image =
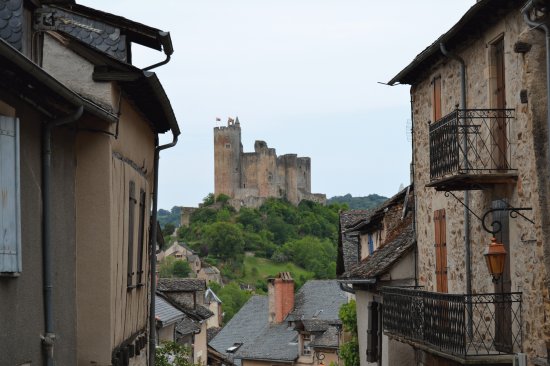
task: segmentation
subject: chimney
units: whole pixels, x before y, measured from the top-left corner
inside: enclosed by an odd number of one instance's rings
[[[269,323],[282,323],[287,316],[294,308],[294,282],[289,272],[281,272],[274,278],[268,279],[269,317]]]

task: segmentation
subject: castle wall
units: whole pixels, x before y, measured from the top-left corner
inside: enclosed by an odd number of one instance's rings
[[[241,155],[242,151],[240,123],[228,123],[227,127],[216,127],[214,130],[214,151],[215,183],[215,195],[224,194],[233,197],[236,189],[240,187],[241,183]]]
[[[296,205],[303,199],[310,200],[324,204],[327,200],[325,195],[311,193],[311,159],[307,157],[299,157],[295,154],[288,154],[278,157],[275,149],[269,147],[265,141],[255,141],[254,152],[243,153],[241,138],[240,124],[238,120],[234,123],[230,121],[226,127],[215,127],[214,132],[215,170],[215,195],[225,194],[231,197],[230,203],[238,210],[241,206],[258,207],[269,197],[284,198]]]

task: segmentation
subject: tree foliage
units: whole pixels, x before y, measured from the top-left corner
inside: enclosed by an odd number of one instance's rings
[[[250,291],[242,290],[236,282],[232,282],[229,284],[222,287],[218,283],[211,282],[209,285],[211,289],[215,292],[222,302],[224,315],[223,318],[223,323],[226,324],[240,309],[249,299],[252,295]]]
[[[344,362],[344,366],[357,366],[360,364],[358,339],[357,330],[357,321],[356,304],[355,300],[352,300],[348,303],[342,305],[339,312],[339,316],[343,325],[344,331],[348,332],[351,336],[349,340],[340,346],[340,356]]]
[[[163,341],[160,347],[157,347],[155,353],[155,365],[160,366],[197,366],[190,361],[191,355],[191,351],[189,348],[175,342],[167,341]]]
[[[354,197],[349,193],[343,196],[336,196],[329,199],[327,201],[328,204],[335,204],[333,203],[341,204],[345,204],[351,209],[371,209],[376,207],[382,203],[387,200],[387,198],[376,194],[371,194],[367,196],[361,197]]]

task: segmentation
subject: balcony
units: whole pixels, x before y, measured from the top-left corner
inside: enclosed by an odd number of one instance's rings
[[[430,183],[426,185],[442,191],[484,189],[497,184],[514,184],[517,178],[517,170],[512,167],[512,145],[509,138],[510,134],[510,123],[514,117],[514,109],[457,109],[429,126],[430,164]]]
[[[466,295],[437,293],[405,288],[386,287],[382,290],[383,296],[383,323],[384,333],[390,337],[412,345],[416,347],[462,363],[497,362],[509,359],[510,355],[522,351],[522,293],[505,293]]]

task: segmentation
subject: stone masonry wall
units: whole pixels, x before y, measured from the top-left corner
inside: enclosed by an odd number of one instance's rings
[[[510,261],[511,277],[511,290],[523,292],[523,349],[532,361],[535,356],[546,357],[546,349],[543,327],[545,320],[545,302],[549,302],[545,282],[547,274],[544,264],[543,239],[541,227],[541,205],[548,202],[547,191],[540,186],[540,155],[544,156],[544,143],[538,140],[547,133],[543,128],[546,98],[544,83],[545,74],[543,34],[526,26],[519,11],[511,13],[475,39],[452,50],[466,61],[467,87],[467,109],[490,108],[495,106],[491,81],[494,71],[490,66],[490,44],[500,36],[504,36],[505,62],[506,107],[515,109],[515,118],[511,122],[510,138],[512,153],[511,166],[518,169],[518,179],[516,184],[479,191],[470,191],[470,209],[481,217],[491,206],[491,201],[505,198],[513,207],[534,207],[525,214],[534,221],[535,226],[519,217],[509,219],[509,231],[510,251],[506,259]],[[420,285],[429,291],[436,291],[433,211],[446,209],[449,293],[466,293],[464,222],[464,208],[458,201],[432,188],[425,187],[430,181],[430,164],[428,122],[433,121],[432,108],[432,78],[441,75],[442,115],[452,112],[460,102],[460,72],[458,62],[441,56],[441,60],[412,87],[414,128],[413,133],[414,178],[417,208],[416,213],[418,248],[418,273]],[[483,253],[492,236],[483,230],[479,220],[471,215],[471,253],[472,293],[493,293],[495,289],[485,263]],[[532,49],[525,55],[514,52],[514,45],[520,39],[533,44]],[[523,88],[528,91],[529,99],[528,103],[520,103],[520,92]],[[463,200],[464,193],[457,190],[456,195]]]

